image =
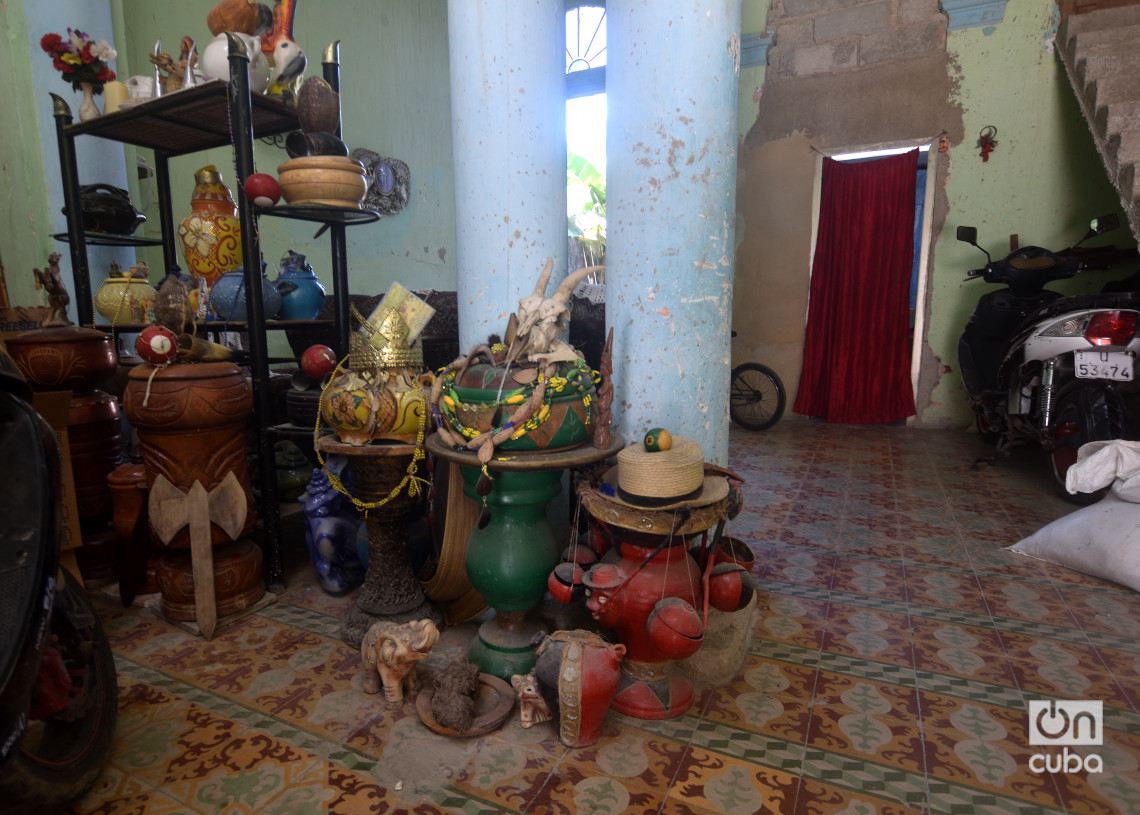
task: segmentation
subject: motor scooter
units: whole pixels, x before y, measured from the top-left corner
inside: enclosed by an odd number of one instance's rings
[[[1070,278],[1087,269],[1102,268],[1084,263],[1076,251],[1082,242],[1119,226],[1115,214],[1092,220],[1088,233],[1070,249],[1057,253],[1035,246],[1025,246],[996,261],[977,242],[977,229],[959,225],[956,238],[986,253],[987,262],[984,268],[970,270],[967,277],[1005,286],[982,295],[964,330],[958,348],[960,374],[974,410],[978,432],[1003,454],[1016,443],[1037,443],[1045,449],[1052,481],[1062,496],[1073,503],[1087,504],[1100,499],[1103,493],[1067,493],[1064,474],[1076,460],[1078,447],[1088,442],[1129,437],[1129,418],[1123,394],[1137,391],[1135,358],[1140,348],[1137,326],[1140,319],[1140,296],[1132,292],[1066,295],[1044,288],[1051,281]]]
[[[95,609],[78,580],[60,565],[60,455],[53,431],[31,405],[31,391],[0,343],[0,457],[6,473],[0,495],[0,812],[42,814],[59,812],[90,786],[104,765],[111,748],[117,713],[117,682],[112,652]]]

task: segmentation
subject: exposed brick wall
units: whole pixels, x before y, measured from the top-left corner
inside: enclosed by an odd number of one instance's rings
[[[939,11],[937,0],[776,0],[769,14],[768,26],[775,34],[775,44],[769,51],[769,82],[815,75],[850,71],[894,60],[902,60],[929,53],[944,51],[946,39],[946,17]]]

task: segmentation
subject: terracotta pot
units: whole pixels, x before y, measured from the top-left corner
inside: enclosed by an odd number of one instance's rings
[[[69,390],[82,393],[96,388],[116,372],[118,361],[110,336],[101,331],[75,326],[59,326],[20,333],[6,340],[8,351],[33,388],[37,390]]]
[[[71,461],[76,498],[81,524],[104,523],[112,516],[113,508],[107,477],[123,460],[121,433],[121,413],[118,400],[99,389],[76,396],[70,401],[68,416],[68,430]]]
[[[209,491],[214,490],[229,473],[233,472],[246,496],[247,518],[239,537],[252,531],[256,520],[256,510],[249,479],[245,432],[253,401],[251,389],[240,369],[230,362],[177,364],[156,372],[152,380],[153,366],[144,363],[131,370],[122,400],[124,414],[137,430],[149,489],[160,474],[181,491],[187,492],[197,480]],[[165,545],[175,548],[189,548],[189,531],[184,527]],[[212,541],[215,546],[231,541],[230,536],[216,524],[211,524]],[[152,536],[156,543],[163,544],[152,523]]]
[[[359,208],[364,197],[367,187],[363,164],[351,158],[339,156],[308,156],[295,158],[280,165],[277,169],[279,182],[283,197],[288,204],[312,204]]]

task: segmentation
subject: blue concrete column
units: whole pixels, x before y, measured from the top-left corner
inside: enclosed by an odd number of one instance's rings
[[[566,148],[564,82],[565,0],[449,0],[448,11],[456,207],[456,256],[460,351],[486,341],[488,333],[502,334],[521,297],[531,292],[549,256],[555,260],[550,292],[566,271]]]
[[[707,460],[725,465],[728,451],[728,403],[737,167],[737,98],[742,0],[608,0],[607,5],[608,54],[607,207],[607,325],[614,327],[615,428],[628,439],[639,439],[649,427],[662,426],[700,442]]]

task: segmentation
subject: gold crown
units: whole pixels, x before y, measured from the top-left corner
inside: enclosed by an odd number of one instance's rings
[[[391,309],[386,314],[377,329],[373,329],[366,322],[363,331],[354,333],[350,339],[350,353],[349,368],[356,371],[380,368],[423,368],[422,346],[417,342],[409,346],[408,342],[409,330],[407,323],[398,311]]]

